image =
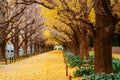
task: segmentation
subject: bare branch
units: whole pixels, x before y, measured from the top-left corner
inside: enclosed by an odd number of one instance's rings
[[[48,6],[47,4],[34,0],[28,0],[30,1],[26,0],[22,0],[22,2],[16,2],[16,4],[20,4],[31,5],[34,3],[39,4],[49,9],[54,9],[54,6]]]
[[[113,9],[114,7],[119,1],[120,0],[116,0],[112,1],[114,2],[112,6]]]
[[[103,8],[105,12],[113,23],[114,24],[116,24],[116,20],[117,21],[113,15],[112,14],[110,10],[110,6],[109,8],[106,0],[102,1],[104,0],[101,0]]]
[[[93,2],[96,0],[92,0],[91,4],[88,8],[87,13],[89,14],[94,6],[95,3]]]
[[[19,15],[24,11],[26,7],[22,8],[24,9],[20,9],[22,10],[16,14],[9,19],[9,20],[4,22],[0,22],[0,24],[3,24],[8,23],[8,24],[15,18]]]
[[[24,29],[28,26],[34,23],[34,19],[33,21],[29,23],[24,27],[20,29],[10,37],[5,40],[7,41],[18,34],[20,31]]]

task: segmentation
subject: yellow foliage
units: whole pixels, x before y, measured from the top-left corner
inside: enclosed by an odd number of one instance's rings
[[[114,54],[113,52],[112,57],[116,58],[120,58],[120,55],[115,53]]]
[[[44,37],[47,38],[46,44],[50,44],[55,42],[51,39],[52,37],[51,32],[50,34],[49,30],[46,29],[43,33]]]
[[[49,30],[44,30],[43,35],[47,38],[51,37],[51,32],[50,34]]]
[[[68,0],[68,4],[71,9],[75,11],[78,11],[78,13],[80,9],[79,0]]]
[[[92,9],[89,16],[90,21],[94,23],[95,21],[95,11],[96,10]]]
[[[59,42],[55,41],[54,44],[55,45],[60,45]]]
[[[53,10],[49,9],[48,9],[42,6],[40,6],[41,10],[41,14],[45,17],[45,21],[44,19],[46,25],[49,26],[53,26],[56,22],[56,18],[58,18],[57,14],[57,12],[58,14],[57,9],[51,9]]]

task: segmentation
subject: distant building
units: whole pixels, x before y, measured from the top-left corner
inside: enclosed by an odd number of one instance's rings
[[[13,57],[14,57],[14,45],[11,43],[10,43],[6,45],[6,58]],[[22,47],[22,45],[19,50],[19,55],[24,55],[24,51]],[[28,47],[27,52],[27,54],[30,54],[30,47]],[[34,52],[34,47],[33,45],[32,52],[33,50],[32,55]]]
[[[7,44],[6,47],[6,55],[7,59],[9,57],[14,57],[14,48],[13,44]]]
[[[63,46],[61,45],[59,46],[54,46],[54,50],[63,50]]]

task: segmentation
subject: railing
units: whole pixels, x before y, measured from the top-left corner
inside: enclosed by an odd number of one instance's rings
[[[113,47],[112,50],[113,53],[119,53],[120,55],[120,47]]]
[[[6,65],[11,63],[19,61],[27,58],[38,54],[26,54],[28,55],[24,55],[19,57],[14,57],[4,58],[0,58],[0,64],[6,64]]]
[[[120,47],[112,47],[112,53],[116,53],[120,54]],[[90,50],[94,50],[94,48],[90,48]]]

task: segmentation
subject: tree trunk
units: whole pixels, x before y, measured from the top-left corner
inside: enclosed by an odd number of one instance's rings
[[[112,63],[112,46],[111,42],[112,44],[111,40],[111,36],[106,36],[108,37],[105,37],[101,39],[99,38],[101,37],[96,37],[94,40],[94,48],[95,56],[95,60],[94,67],[95,65],[94,69],[94,72],[97,73],[103,73],[101,72],[108,73],[112,73],[113,72]]]
[[[19,38],[17,34],[15,37],[15,42],[13,42],[14,46],[14,55],[15,57],[19,57]]]
[[[74,55],[79,55],[80,53],[80,46],[79,42],[73,44],[75,44],[75,50]],[[79,56],[82,58],[82,55]]]
[[[0,58],[5,58],[5,51],[6,53],[5,45],[6,47],[5,38],[5,31],[3,26],[2,28],[3,24],[0,24],[0,28],[1,26],[0,31]],[[0,0],[0,21],[1,23],[5,21],[6,20],[6,16],[7,10],[8,10],[6,6],[7,6],[6,2],[7,4],[7,0]]]
[[[43,53],[43,47],[41,45],[41,53]]]
[[[82,56],[82,59],[86,60],[89,59],[89,31],[84,27],[87,27],[86,23],[85,25],[81,20],[80,23],[80,31],[77,31],[80,33],[77,33],[81,36],[79,36],[79,40],[81,44],[80,45],[80,56]],[[87,0],[85,0],[81,1],[80,5],[81,3],[81,8],[84,15],[82,17],[85,21],[89,22],[90,21],[88,11]]]
[[[34,45],[34,50],[36,55],[38,52],[38,46],[36,45]]]
[[[28,40],[25,40],[24,45],[24,53],[26,56],[27,52],[28,44]]]
[[[14,48],[14,55],[15,57],[19,57],[19,48],[20,47],[16,46]]]
[[[30,54],[33,54],[33,47],[31,42],[30,47]]]
[[[5,44],[4,42],[0,44],[0,58],[6,58],[6,54],[5,56],[6,52],[6,42]]]
[[[80,44],[81,42],[80,47],[80,55],[83,57],[81,58],[85,60],[89,59],[89,34],[87,30],[86,29],[82,29],[82,32],[80,38]]]
[[[96,19],[95,17],[96,21],[95,25],[96,29],[95,27],[96,31],[94,32],[96,32],[94,38],[94,50],[95,54],[94,73],[98,73],[101,74],[102,72],[107,73],[111,73],[113,72],[112,63],[112,35],[114,30],[113,26],[115,26],[112,22],[108,16],[104,11],[102,7],[101,0],[95,0],[95,10],[97,10],[96,14],[95,12]],[[109,0],[108,1],[109,3]]]
[[[37,55],[40,51],[40,47],[38,45],[37,47],[38,51],[37,49]]]
[[[89,43],[88,39],[83,39],[81,40],[80,51],[80,57],[81,55],[84,60],[88,60],[89,58]]]

